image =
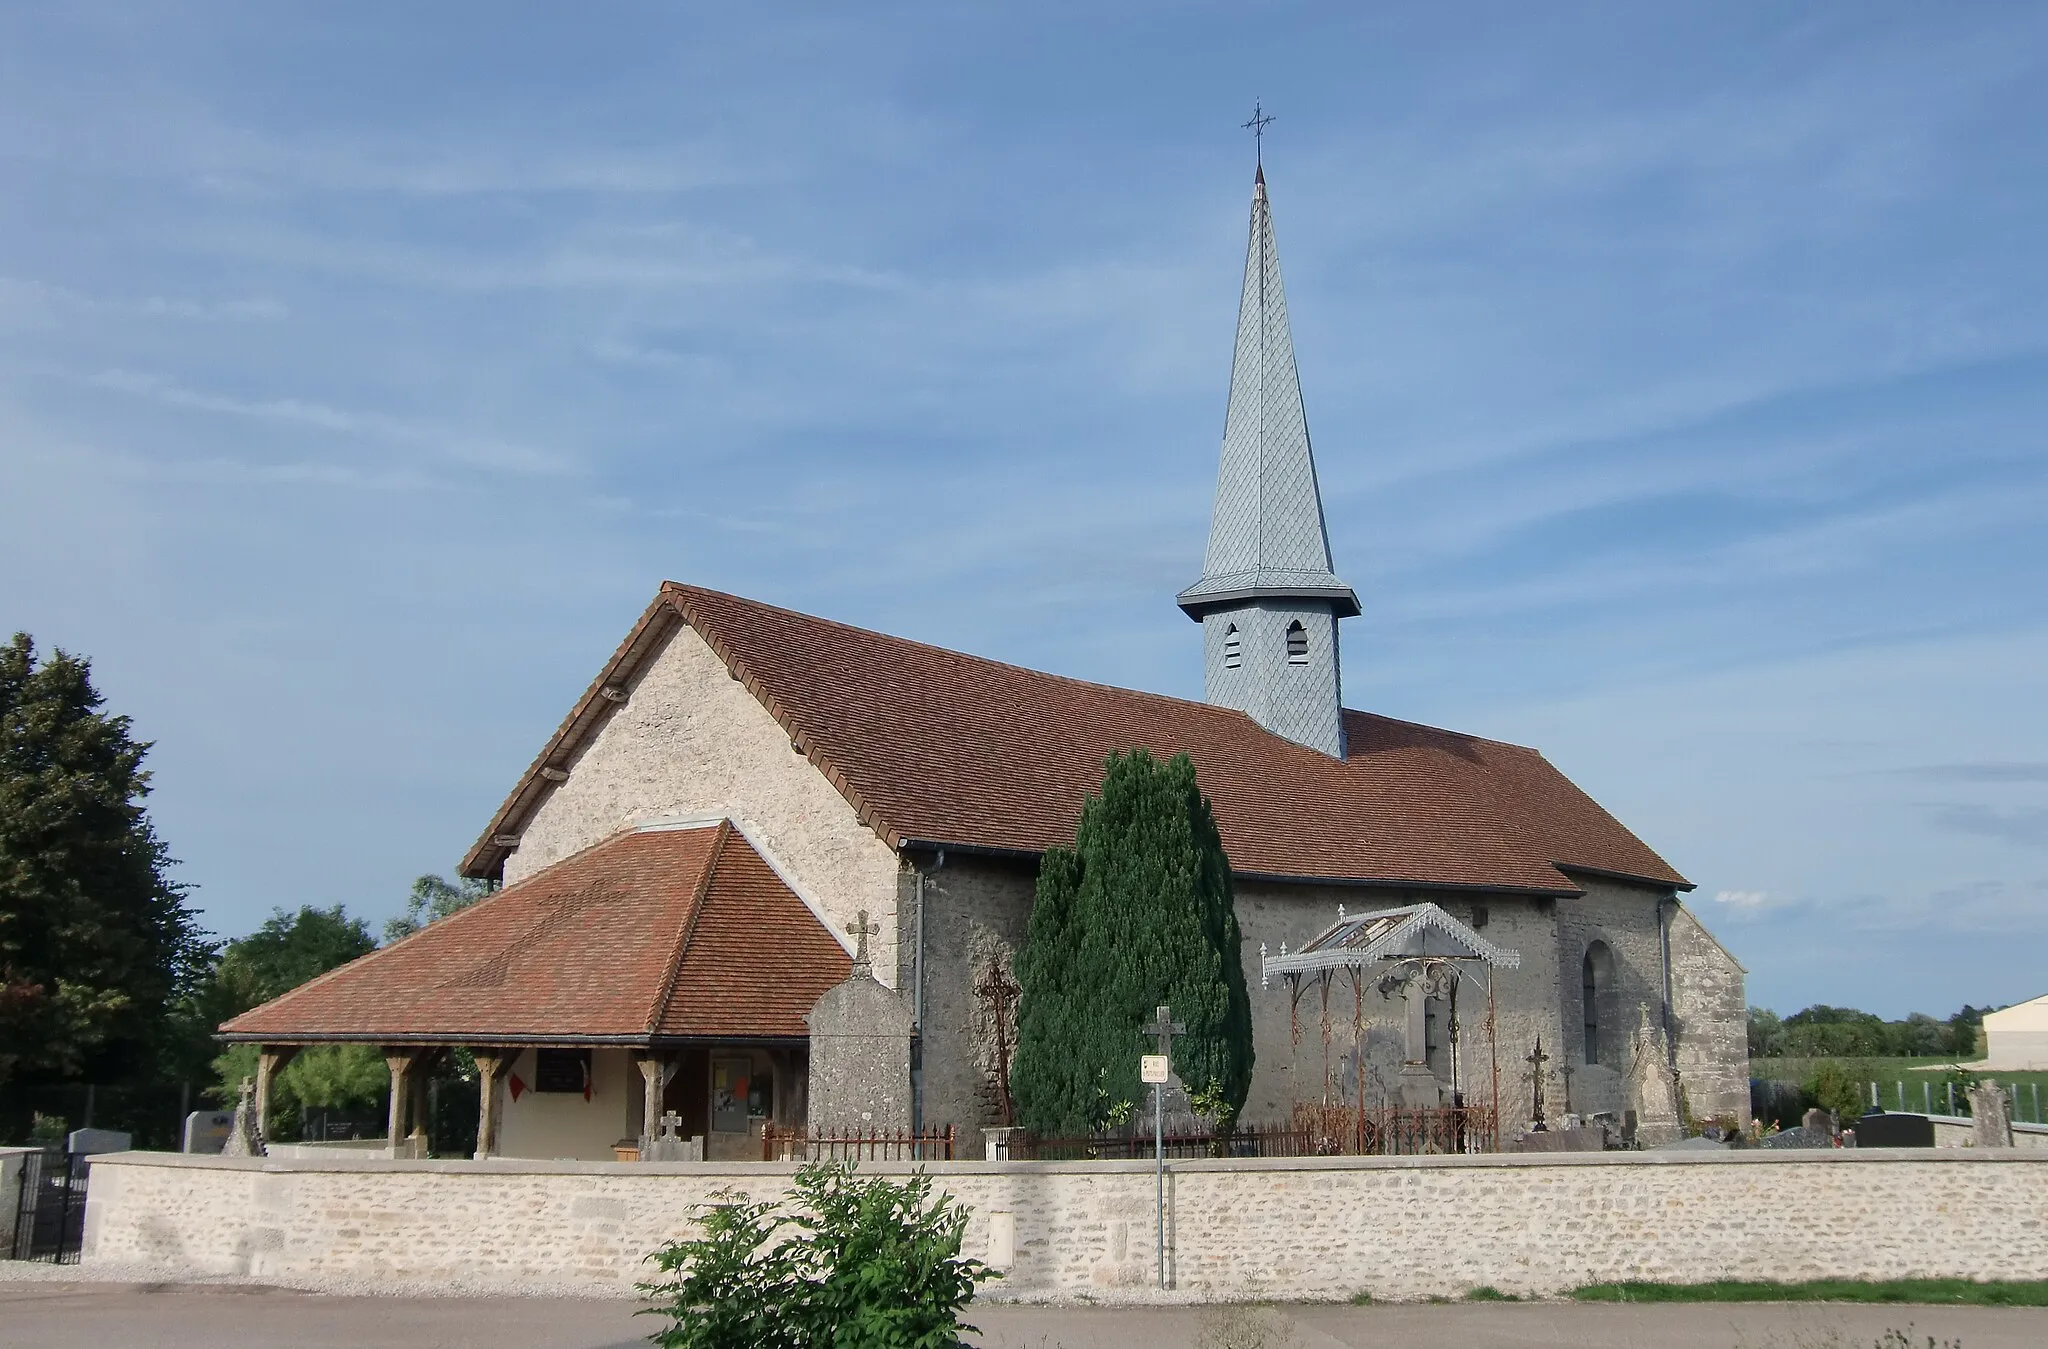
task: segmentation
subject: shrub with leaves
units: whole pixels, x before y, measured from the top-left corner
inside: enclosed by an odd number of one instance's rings
[[[969,1211],[947,1196],[932,1198],[930,1177],[920,1174],[899,1185],[881,1177],[857,1178],[850,1163],[815,1163],[800,1170],[790,1194],[781,1202],[751,1203],[738,1198],[703,1210],[699,1237],[670,1242],[649,1257],[665,1277],[639,1286],[653,1304],[641,1313],[666,1317],[667,1325],[649,1338],[667,1349],[952,1349],[971,1327],[958,1319],[980,1280],[996,1276],[980,1262],[959,1256]]]

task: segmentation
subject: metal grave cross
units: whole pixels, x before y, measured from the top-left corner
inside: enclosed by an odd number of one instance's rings
[[[1533,1109],[1532,1132],[1546,1132],[1544,1093],[1545,1071],[1543,1065],[1551,1057],[1543,1052],[1539,1035],[1532,1052],[1525,1060],[1531,1067],[1531,1077],[1533,1088]]]

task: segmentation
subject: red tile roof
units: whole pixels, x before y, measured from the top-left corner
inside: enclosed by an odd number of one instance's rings
[[[1060,677],[884,635],[705,589],[668,583],[515,790],[464,862],[465,875],[497,875],[508,848],[497,839],[517,833],[550,786],[540,769],[564,765],[615,705],[602,694],[629,687],[637,670],[682,622],[694,627],[877,833],[893,847],[922,842],[1032,854],[1072,840],[1083,801],[1097,789],[1108,753],[1142,746],[1160,755],[1188,752],[1213,806],[1235,872],[1300,880],[1578,893],[1567,871],[1604,873],[1689,889],[1683,877],[1531,749],[1347,709],[1348,756],[1340,762],[1274,735],[1234,710]]]
[[[395,944],[352,962],[224,1024],[229,1038],[286,1043],[337,1039],[410,1043],[581,1040],[635,1043],[694,1036],[803,1038],[808,1032],[802,1017],[821,993],[848,977],[852,960],[812,912],[728,822],[713,826],[646,829],[617,834]]]

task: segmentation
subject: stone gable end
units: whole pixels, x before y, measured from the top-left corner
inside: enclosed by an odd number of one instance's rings
[[[905,936],[897,919],[898,860],[894,851],[858,819],[853,807],[806,757],[792,749],[790,737],[693,628],[684,625],[640,668],[623,703],[575,756],[566,781],[558,783],[526,822],[519,849],[506,860],[504,880],[511,884],[622,829],[665,817],[722,816],[731,818],[802,895],[824,908],[837,935],[865,908],[881,931],[873,938],[878,975],[887,981],[898,966],[895,947]]]

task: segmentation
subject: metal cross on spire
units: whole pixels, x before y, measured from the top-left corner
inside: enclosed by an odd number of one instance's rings
[[[1252,129],[1255,134],[1255,157],[1258,166],[1262,171],[1262,142],[1264,129],[1275,120],[1274,116],[1263,114],[1262,103],[1256,102],[1253,117],[1241,126],[1245,129]]]

